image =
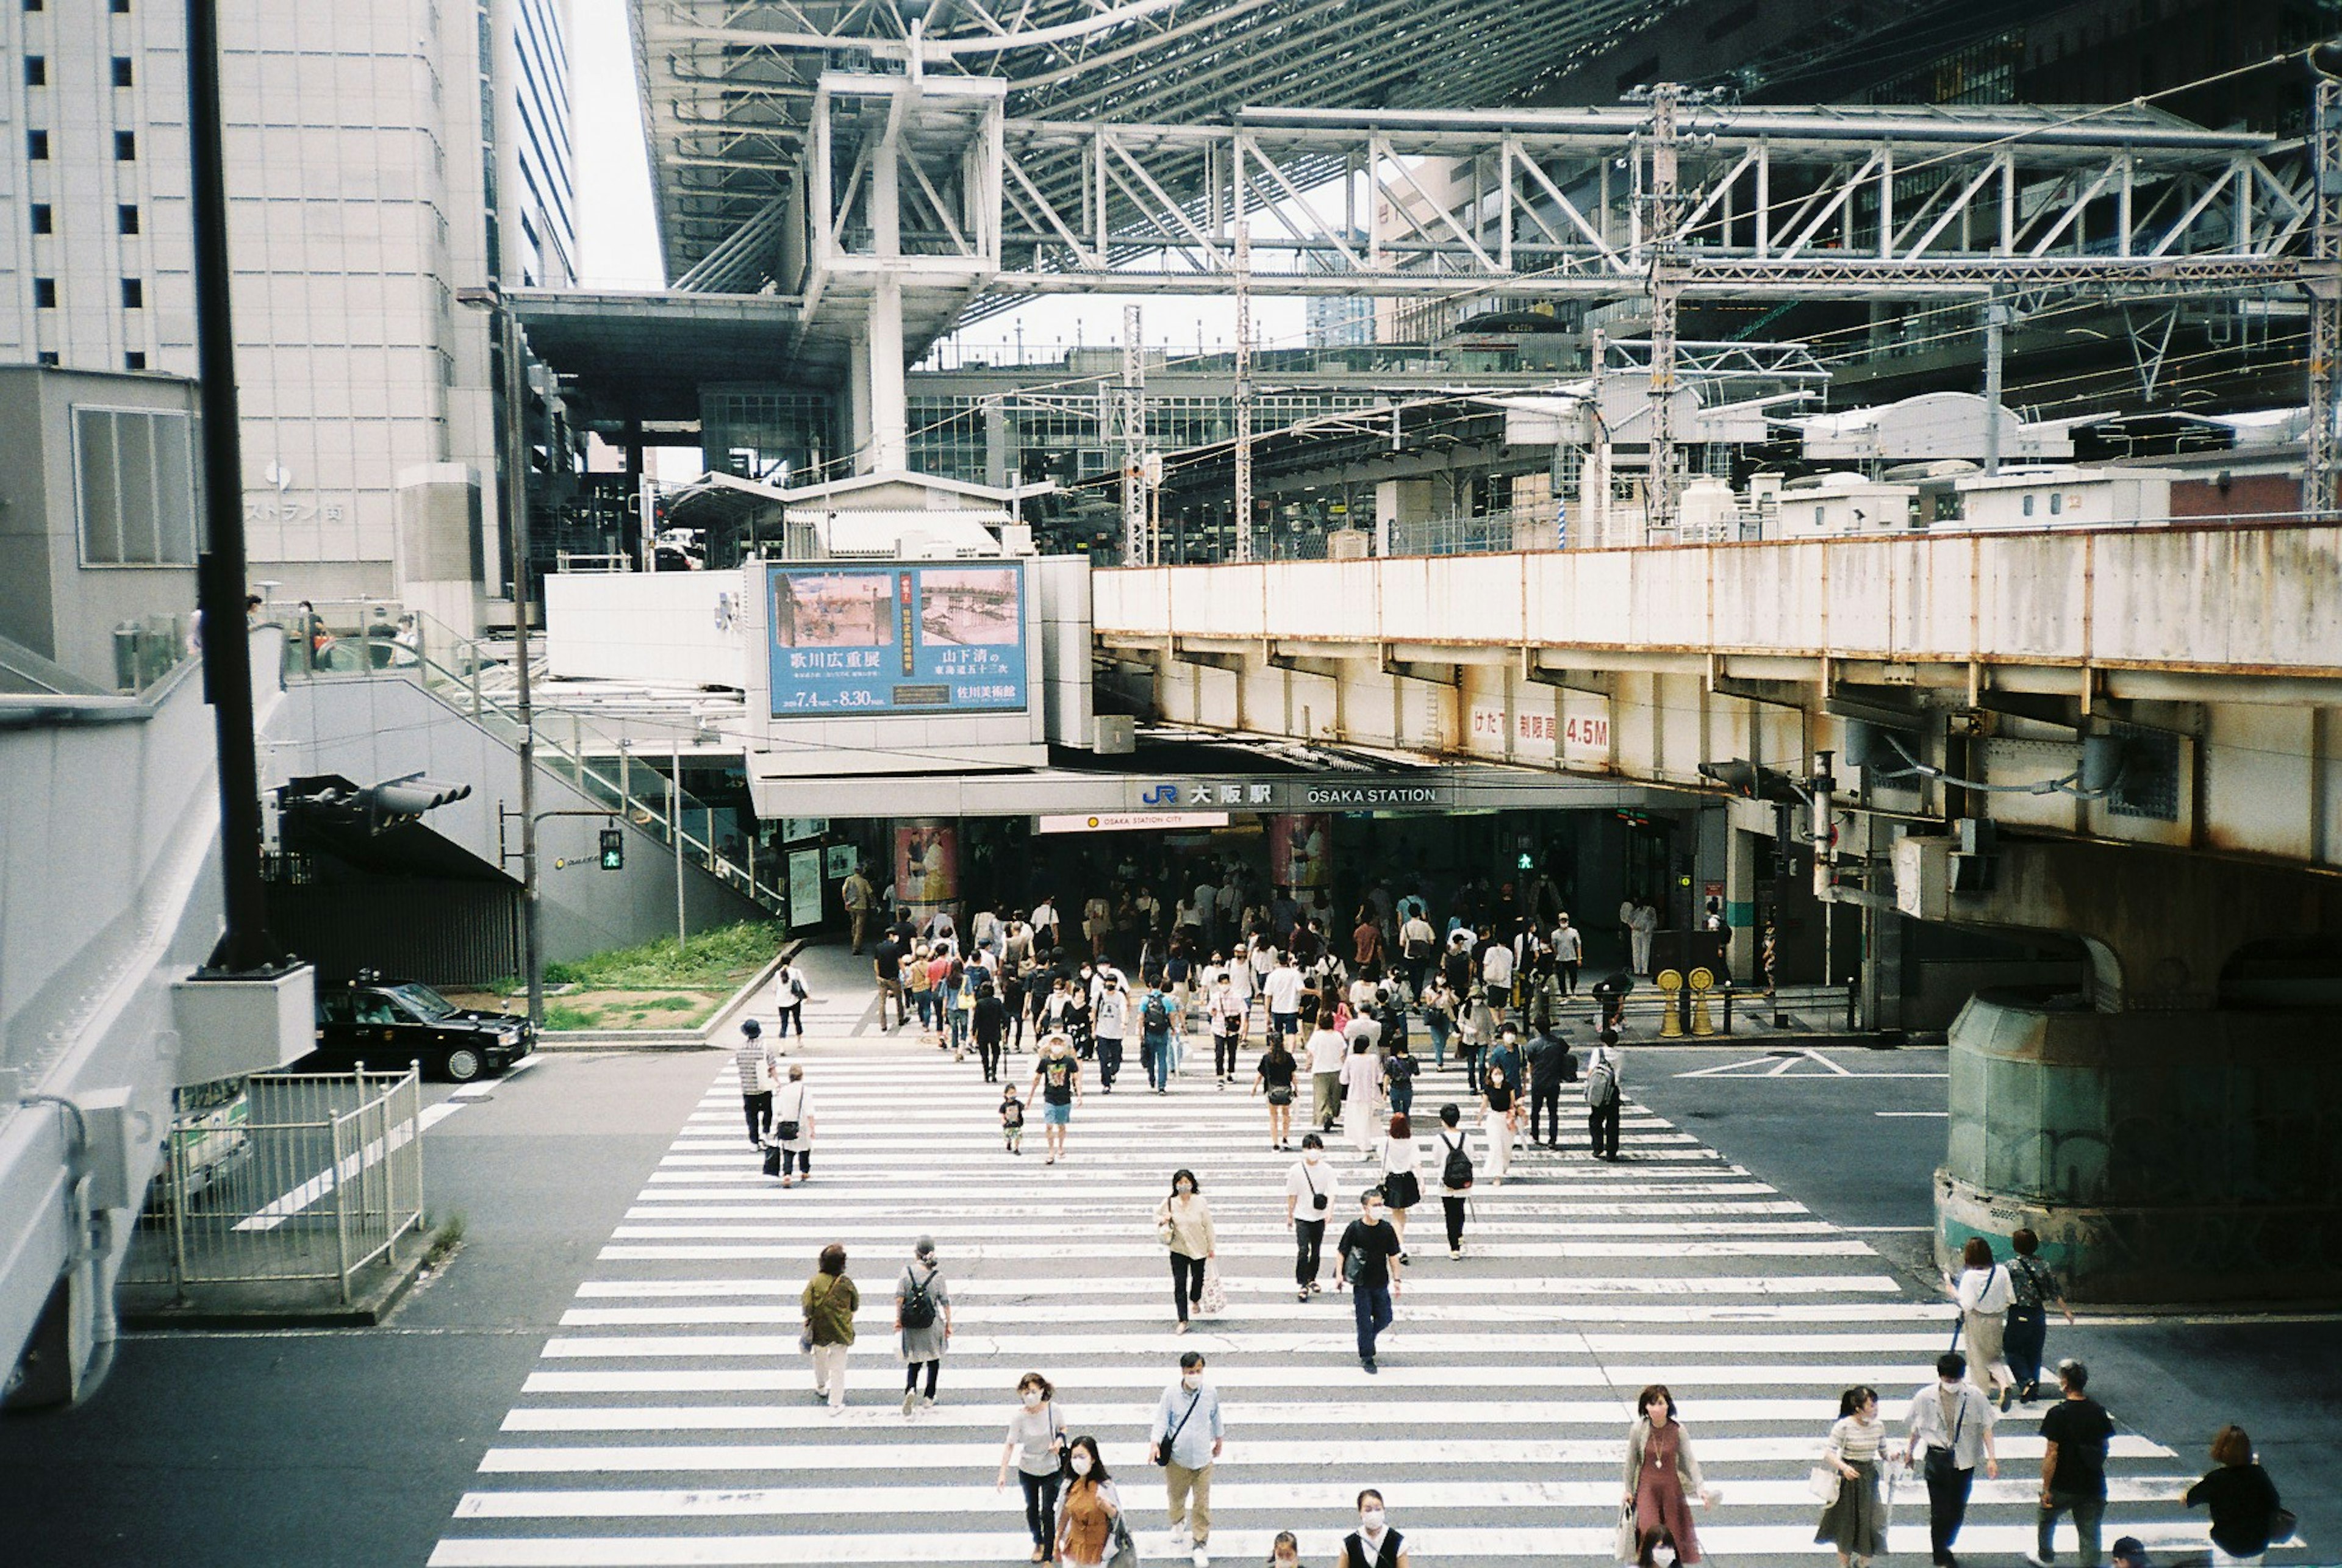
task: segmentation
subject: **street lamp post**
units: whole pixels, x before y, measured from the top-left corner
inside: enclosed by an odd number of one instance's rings
[[[504,415],[500,477],[509,552],[515,631],[515,699],[519,724],[519,787],[522,821],[523,901],[523,952],[529,1021],[541,1028],[544,1015],[543,960],[540,931],[541,896],[535,802],[535,747],[528,644],[531,616],[525,451],[522,401],[524,383],[520,364],[522,342],[517,322],[499,286],[494,283],[458,290],[459,303],[491,312],[502,359]]]

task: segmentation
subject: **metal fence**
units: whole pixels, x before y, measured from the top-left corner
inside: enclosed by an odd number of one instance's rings
[[[174,1305],[201,1305],[198,1293],[260,1296],[288,1306],[305,1300],[351,1302],[354,1281],[409,1233],[422,1236],[424,1195],[418,1074],[411,1064],[405,1072],[307,1075],[268,1074],[181,1093],[164,1168],[156,1177],[122,1276],[125,1287],[156,1287]]]

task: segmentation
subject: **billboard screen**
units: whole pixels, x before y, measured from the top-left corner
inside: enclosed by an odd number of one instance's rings
[[[1022,563],[993,562],[924,564],[798,564],[767,568],[772,716],[776,717],[1014,713],[1026,708],[1026,584]]]

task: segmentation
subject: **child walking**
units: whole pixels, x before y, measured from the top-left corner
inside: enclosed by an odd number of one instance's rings
[[[1000,1114],[1006,1150],[1013,1155],[1021,1155],[1021,1144],[1025,1116],[1025,1108],[1013,1084],[1005,1087]]]

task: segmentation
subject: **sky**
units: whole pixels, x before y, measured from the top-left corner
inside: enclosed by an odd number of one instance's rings
[[[659,288],[663,284],[625,0],[572,0],[574,93],[582,282],[607,288]],[[1023,343],[1027,353],[1048,346],[1119,343],[1122,329],[1124,297],[1049,296],[976,324],[965,331],[960,347],[972,357],[986,357],[983,345]],[[1235,313],[1232,298],[1141,299],[1143,341],[1174,350],[1227,346],[1233,342]],[[1296,299],[1256,299],[1253,309],[1256,346],[1298,345],[1303,340],[1304,308]]]

